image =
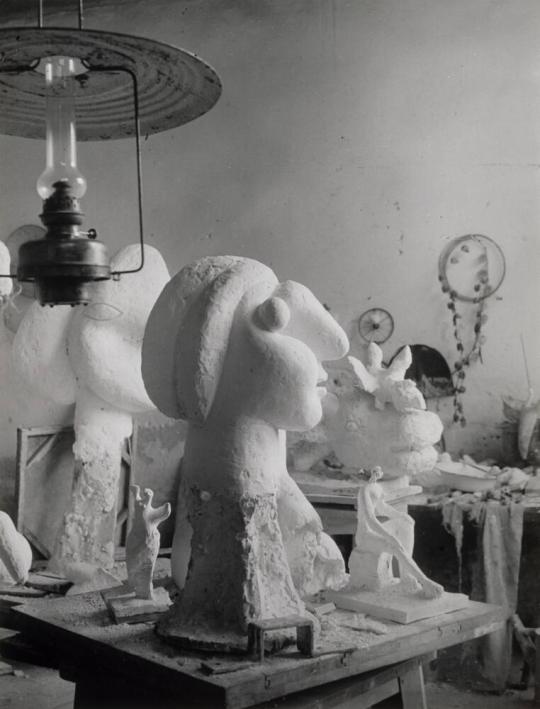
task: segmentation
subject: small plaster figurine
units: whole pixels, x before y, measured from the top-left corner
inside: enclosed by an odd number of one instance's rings
[[[357,529],[355,537],[355,545],[349,560],[350,580],[348,588],[352,588],[379,591],[389,586],[399,583],[405,593],[415,593],[420,590],[425,598],[436,598],[442,595],[443,587],[427,578],[412,558],[414,543],[414,520],[407,513],[399,511],[385,502],[383,489],[378,481],[384,476],[380,467],[376,467],[371,473],[370,481],[359,489],[357,501]],[[399,576],[395,577],[392,568],[393,558],[398,562]]]
[[[171,503],[166,503],[156,508],[152,507],[153,491],[145,488],[142,498],[139,485],[131,485],[130,490],[134,504],[133,511],[132,525],[126,540],[126,561],[129,587],[135,592],[135,598],[154,600],[153,577],[154,568],[160,545],[160,534],[157,527],[171,515]]]
[[[414,521],[408,514],[399,511],[385,502],[385,490],[379,481],[384,473],[377,466],[371,473],[369,481],[360,488],[358,495],[357,528],[354,548],[349,559],[350,580],[345,588],[326,592],[326,600],[331,601],[339,608],[365,613],[381,619],[404,623],[435,616],[465,607],[470,602],[464,594],[445,592],[442,586],[427,577],[412,558],[414,542]],[[398,575],[394,575],[393,561],[397,563]]]
[[[326,376],[320,362],[343,357],[349,347],[346,335],[311,292],[297,282],[279,282],[272,270],[255,260],[231,256],[206,257],[181,270],[165,287],[148,318],[142,349],[142,372],[147,392],[158,408],[168,416],[187,420],[188,426],[182,469],[171,561],[173,578],[182,591],[179,600],[158,626],[159,633],[184,647],[245,651],[249,622],[307,613],[301,597],[328,587],[340,587],[346,580],[343,558],[333,540],[323,532],[321,519],[288,473],[286,464],[285,430],[309,430],[321,419]]]

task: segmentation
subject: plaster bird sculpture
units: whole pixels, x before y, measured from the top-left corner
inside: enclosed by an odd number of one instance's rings
[[[422,475],[431,471],[437,460],[438,453],[434,446],[440,438],[443,430],[442,422],[437,414],[427,410],[425,399],[412,380],[403,379],[411,358],[410,348],[405,347],[388,368],[383,365],[381,349],[373,343],[369,348],[366,366],[353,356],[345,357],[334,365],[327,364],[329,374],[328,385],[332,389],[324,401],[324,419],[316,430],[311,431],[308,439],[291,438],[290,457],[295,470],[306,470],[332,453],[345,472],[354,474],[360,466],[371,467],[379,465],[384,468],[386,479]]]
[[[409,346],[404,347],[396,356],[388,367],[383,364],[383,357],[381,348],[375,343],[370,343],[367,352],[367,364],[365,365],[355,357],[349,356],[347,358],[357,378],[356,384],[366,391],[374,396],[376,409],[383,410],[386,403],[390,403],[399,411],[404,411],[408,408],[426,410],[424,397],[412,381],[403,379],[412,362],[412,354]]]

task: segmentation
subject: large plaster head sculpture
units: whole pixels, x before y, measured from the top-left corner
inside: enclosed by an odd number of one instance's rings
[[[250,259],[225,256],[204,258],[181,270],[163,290],[148,320],[143,345],[142,372],[147,391],[156,406],[166,415],[187,420],[188,426],[172,556],[173,578],[184,591],[168,619],[160,624],[160,632],[189,647],[245,649],[247,639],[247,625],[250,621],[305,612],[300,596],[345,581],[343,560],[333,541],[322,532],[321,520],[288,474],[285,461],[284,429],[307,430],[321,419],[325,376],[321,361],[342,357],[348,349],[347,336],[308,289],[292,281],[280,283],[270,268]]]
[[[148,315],[158,295],[169,276],[165,263],[156,248],[146,247],[144,270],[120,279],[95,283],[91,304],[74,308],[63,306],[44,308],[35,302],[28,310],[17,331],[13,345],[13,360],[16,371],[37,394],[61,404],[75,404],[75,477],[71,504],[63,519],[57,545],[51,560],[51,567],[64,573],[74,581],[84,580],[97,567],[110,567],[113,562],[113,538],[122,442],[132,433],[132,415],[155,408],[146,393],[140,372],[142,338]],[[121,250],[111,262],[113,270],[133,269],[139,261],[139,246],[131,245]]]

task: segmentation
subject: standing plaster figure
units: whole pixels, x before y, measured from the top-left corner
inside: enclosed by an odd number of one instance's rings
[[[159,626],[159,633],[184,646],[243,650],[246,646],[247,626],[250,621],[305,613],[302,596],[327,587],[338,587],[346,581],[343,559],[335,543],[322,530],[321,519],[286,471],[285,429],[307,430],[319,422],[326,375],[320,362],[342,357],[348,349],[347,336],[309,290],[296,282],[279,283],[272,270],[252,259],[224,256],[204,258],[181,270],[164,289],[149,317],[143,343],[142,371],[146,388],[155,405],[167,416],[188,420],[171,562],[173,577],[182,591],[179,599]]]
[[[169,502],[156,508],[152,507],[153,491],[146,488],[141,498],[139,485],[131,485],[130,490],[134,503],[132,525],[126,540],[126,562],[128,578],[128,584],[135,593],[136,598],[154,600],[153,575],[156,560],[160,546],[160,534],[157,527],[170,516],[171,506]]]
[[[400,512],[385,502],[384,490],[378,482],[383,476],[382,470],[377,466],[372,472],[368,483],[359,489],[357,501],[357,528],[354,548],[349,559],[350,580],[347,590],[358,589],[370,591],[380,591],[399,584],[401,593],[408,594],[420,592],[427,598],[439,598],[443,593],[443,587],[429,579],[421,570],[412,558],[414,543],[414,519],[404,512]],[[395,577],[392,568],[393,558],[397,561],[399,569],[399,577]]]
[[[36,302],[27,311],[16,333],[12,353],[14,368],[39,395],[60,404],[75,404],[74,421],[74,476],[71,502],[63,517],[49,568],[64,575],[75,583],[88,584],[100,569],[109,569],[114,563],[114,532],[123,440],[132,434],[132,415],[155,408],[145,391],[140,371],[141,345],[147,317],[159,293],[169,276],[165,263],[157,250],[147,246],[145,250],[145,266],[141,272],[124,276],[118,281],[105,281],[94,284],[92,301],[88,306],[44,308]],[[134,268],[139,262],[139,245],[131,245],[121,250],[111,261],[113,271]]]

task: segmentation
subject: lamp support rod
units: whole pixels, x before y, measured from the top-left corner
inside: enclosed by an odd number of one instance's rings
[[[43,0],[38,0],[37,14],[38,16],[38,28],[41,29],[44,27],[44,19],[43,4]],[[78,0],[78,29],[81,30],[83,29],[83,0]]]
[[[117,271],[111,271],[111,277],[118,279],[120,275],[136,273],[143,269],[145,260],[144,253],[144,241],[143,206],[142,167],[141,150],[140,127],[139,96],[137,76],[135,72],[128,68],[123,66],[92,66],[83,61],[83,65],[91,72],[109,72],[114,71],[127,73],[130,77],[132,82],[134,109],[134,121],[136,152],[136,174],[138,201],[139,244],[140,246],[140,263],[136,268],[127,270]]]

